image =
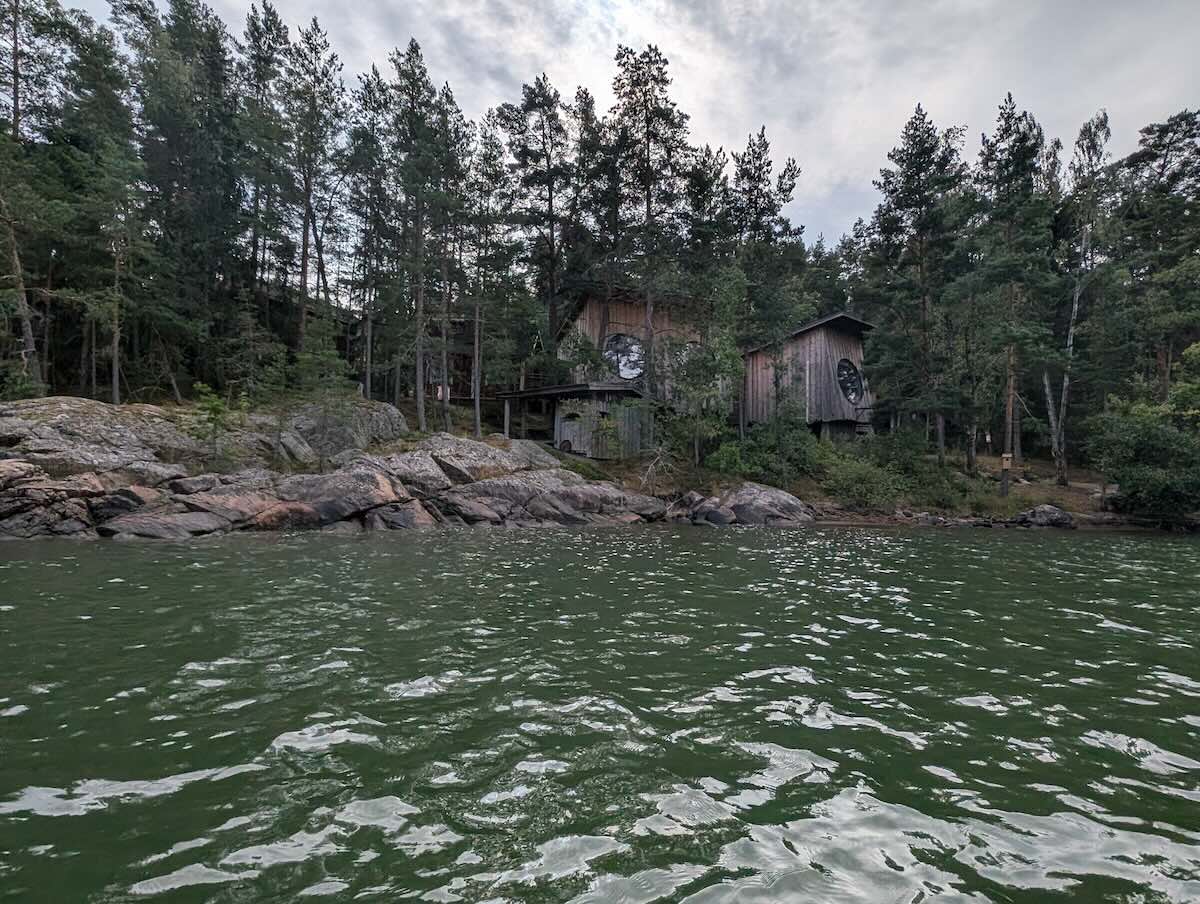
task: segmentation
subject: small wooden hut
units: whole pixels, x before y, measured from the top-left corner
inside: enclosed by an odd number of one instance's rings
[[[753,348],[744,353],[745,368],[742,417],[746,425],[766,422],[786,412],[800,413],[813,429],[825,437],[870,432],[870,416],[873,400],[862,371],[864,335],[873,325],[846,313],[837,313],[806,323],[780,342]]]

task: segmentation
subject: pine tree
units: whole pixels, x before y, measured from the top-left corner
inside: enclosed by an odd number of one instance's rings
[[[1005,359],[1004,424],[1001,435],[1004,453],[1014,455],[1014,465],[1021,465],[1019,392],[1023,353],[1035,349],[1045,338],[1032,312],[1037,296],[1047,290],[1052,275],[1050,267],[1052,202],[1038,187],[1045,144],[1044,132],[1030,113],[1018,110],[1010,93],[1001,105],[993,134],[984,136],[975,178],[985,205],[981,236],[984,261],[982,277],[995,306],[994,341],[1003,346]]]
[[[387,261],[391,253],[392,223],[396,215],[394,199],[391,121],[392,92],[375,66],[368,75],[360,76],[360,84],[353,96],[353,115],[346,166],[350,181],[348,198],[350,211],[358,222],[354,272],[351,282],[351,293],[360,297],[364,330],[364,395],[370,399],[373,394],[374,360],[374,323],[381,309],[381,298],[388,286]]]
[[[317,197],[323,191],[328,191],[338,139],[343,127],[346,113],[344,85],[340,77],[342,65],[336,53],[332,51],[326,34],[314,16],[308,27],[301,29],[296,42],[289,48],[286,75],[285,109],[292,142],[292,155],[297,184],[301,221],[301,250],[299,294],[299,333],[303,339],[308,303],[311,242],[317,252],[318,279],[328,304],[330,295],[322,245],[323,230],[318,221]]]
[[[241,128],[246,143],[244,168],[249,185],[250,207],[246,214],[250,227],[250,282],[257,292],[263,278],[268,242],[278,239],[280,227],[278,209],[284,184],[282,162],[287,158],[285,126],[281,108],[281,80],[289,49],[288,29],[269,0],[263,0],[261,7],[254,1],[247,15],[244,36],[244,58],[240,67],[244,91],[241,115]]]
[[[408,284],[412,287],[414,343],[414,390],[419,431],[427,430],[425,406],[425,358],[426,316],[425,295],[428,278],[427,245],[430,228],[430,197],[436,185],[437,156],[433,120],[436,96],[419,44],[413,39],[403,54],[395,50],[390,57],[396,78],[393,84],[396,152],[400,168],[399,178],[407,208],[404,224],[405,266]]]
[[[658,395],[655,355],[654,315],[656,291],[670,270],[678,236],[677,213],[689,148],[687,141],[688,117],[679,110],[669,94],[668,60],[655,45],[650,45],[640,53],[622,45],[616,55],[618,71],[612,84],[616,102],[612,115],[630,136],[632,151],[628,176],[631,188],[638,196],[639,220],[636,232],[639,277],[645,312],[644,354],[645,358],[644,393],[647,402],[643,442],[654,445],[654,403]]]
[[[934,417],[939,463],[944,464],[946,413],[954,407],[947,382],[949,313],[942,304],[942,294],[950,278],[948,266],[955,235],[946,208],[961,187],[966,171],[959,154],[962,131],[954,127],[941,132],[919,104],[902,131],[901,143],[887,155],[892,166],[882,170],[875,185],[884,198],[875,216],[882,266],[886,269],[888,282],[882,314],[887,337],[879,345],[879,388],[892,393],[895,406],[925,411]]]
[[[1048,369],[1043,369],[1043,383],[1057,483],[1063,486],[1068,485],[1067,462],[1067,425],[1076,336],[1085,290],[1095,290],[1093,278],[1097,268],[1094,239],[1101,216],[1108,158],[1106,146],[1111,135],[1107,113],[1102,111],[1083,125],[1076,140],[1070,169],[1071,189],[1065,215],[1067,235],[1068,270],[1072,272],[1071,298],[1063,343],[1061,387],[1056,401]]]
[[[568,155],[569,143],[561,96],[543,73],[533,83],[522,85],[522,97],[519,104],[504,104],[496,110],[501,126],[507,134],[509,148],[523,192],[523,223],[530,232],[530,259],[549,317],[549,347],[556,344],[559,323],[558,310],[563,248],[562,236],[568,185],[571,179],[571,162]]]

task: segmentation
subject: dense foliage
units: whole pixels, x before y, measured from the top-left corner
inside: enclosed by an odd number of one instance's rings
[[[114,0],[111,27],[50,0],[19,0],[0,9],[0,252],[0,396],[69,392],[117,401],[192,396],[198,383],[228,404],[343,386],[348,375],[371,398],[414,401],[419,430],[450,425],[452,396],[472,399],[479,431],[484,392],[562,375],[557,328],[575,291],[636,292],[649,306],[680,298],[702,342],[686,353],[645,335],[645,442],[730,471],[781,481],[814,475],[876,507],[902,494],[926,463],[926,442],[940,463],[957,449],[973,477],[977,450],[1050,453],[1064,482],[1068,460],[1086,452],[1121,484],[1124,503],[1139,510],[1180,511],[1197,503],[1192,482],[1200,400],[1182,352],[1200,339],[1200,114],[1187,110],[1144,128],[1136,152],[1112,161],[1105,112],[1084,123],[1069,150],[1007,96],[976,154],[961,127],[941,127],[918,105],[876,181],[880,206],[835,245],[808,241],[785,214],[801,174],[795,159],[777,165],[764,127],[738,152],[693,145],[688,117],[672,99],[668,61],[657,48],[617,48],[612,109],[603,112],[585,87],[566,97],[542,74],[474,122],[466,120],[449,85],[437,86],[414,39],[347,85],[342,64],[318,20],[293,29],[267,0],[253,3],[239,38],[199,0]],[[867,360],[880,426],[916,431],[922,452],[903,463],[865,452],[846,465],[795,428],[768,425],[735,440],[730,415],[746,344],[777,342],[806,317],[847,309],[873,322]],[[669,406],[663,372],[672,361]]]

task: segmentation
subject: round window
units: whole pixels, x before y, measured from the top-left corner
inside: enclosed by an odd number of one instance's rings
[[[848,359],[841,359],[837,366],[837,378],[838,384],[845,397],[853,404],[857,404],[863,398],[864,392],[863,380],[860,372],[853,362]]]
[[[644,369],[643,349],[640,340],[627,334],[612,334],[605,340],[603,351],[603,356],[616,371],[620,379],[631,380],[640,377]]]

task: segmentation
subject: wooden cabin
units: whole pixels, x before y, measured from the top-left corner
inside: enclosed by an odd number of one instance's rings
[[[522,406],[550,403],[553,413],[552,442],[557,449],[599,459],[613,459],[634,456],[641,449],[643,410],[639,403],[645,391],[646,310],[644,298],[635,291],[621,288],[604,292],[602,287],[590,285],[576,290],[566,299],[557,337],[560,360],[592,357],[594,364],[577,364],[571,369],[570,383],[499,393],[506,406],[506,425],[511,425],[512,403]],[[666,363],[668,350],[699,340],[699,335],[683,318],[687,298],[665,295],[656,298],[651,321],[655,359],[656,397],[670,397],[670,373]],[[579,355],[582,348],[592,354]]]
[[[744,353],[745,367],[742,416],[746,425],[766,422],[789,411],[801,414],[812,428],[824,437],[870,432],[870,412],[874,401],[862,372],[864,335],[873,325],[849,314],[838,313],[806,323],[780,342],[753,348]]]

